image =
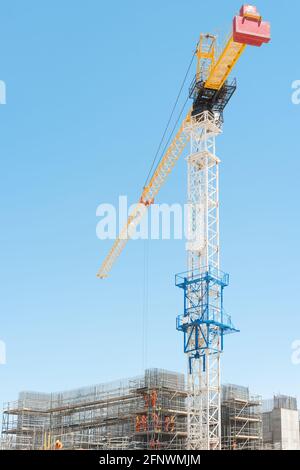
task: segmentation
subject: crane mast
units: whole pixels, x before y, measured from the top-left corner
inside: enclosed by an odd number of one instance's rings
[[[175,284],[184,290],[184,313],[177,317],[177,329],[184,333],[184,351],[187,357],[187,405],[188,417],[187,448],[193,450],[221,450],[221,402],[220,357],[223,350],[224,335],[238,331],[234,326],[229,315],[225,313],[223,302],[223,292],[229,281],[229,275],[220,270],[219,203],[219,168],[220,160],[216,154],[216,138],[221,132],[223,120],[223,111],[236,89],[236,80],[229,82],[227,78],[231,70],[246,47],[246,43],[235,42],[234,35],[230,37],[225,47],[217,60],[214,55],[216,50],[216,37],[207,34],[200,36],[197,52],[198,62],[196,76],[190,90],[190,96],[193,100],[191,119],[185,129],[190,141],[190,152],[187,158],[188,176],[187,193],[189,209],[188,213],[187,272],[176,275]],[[250,10],[253,15],[258,14],[252,6]],[[240,14],[250,12],[242,8]],[[249,42],[249,37],[240,39]],[[261,42],[268,42],[266,36]]]
[[[184,312],[176,317],[176,328],[184,334],[184,350],[187,360],[187,448],[193,450],[214,450],[221,449],[221,404],[220,361],[225,335],[237,331],[223,306],[223,292],[229,281],[229,275],[220,270],[219,203],[219,168],[220,160],[216,153],[216,137],[222,132],[223,112],[236,89],[236,81],[228,78],[231,72],[247,45],[259,46],[270,41],[270,24],[263,20],[253,5],[243,5],[233,20],[233,31],[221,53],[217,56],[216,37],[209,34],[201,34],[196,50],[197,64],[196,74],[189,91],[193,104],[169,147],[154,171],[148,184],[144,187],[141,197],[101,266],[97,275],[101,278],[107,277],[114,263],[157,194],[188,143],[189,151],[187,158],[188,239],[186,244],[187,258],[187,272],[176,275],[174,283],[184,291]]]
[[[210,69],[215,60],[209,53],[215,50],[215,37],[210,35],[201,35],[197,52],[198,62],[196,78],[190,93],[194,100],[192,116],[185,129],[190,141],[190,152],[187,158],[187,169],[188,182],[187,187],[188,211],[187,272],[176,276],[176,285],[184,290],[184,314],[177,316],[177,330],[184,332],[184,351],[188,359],[187,370],[188,448],[193,450],[202,449],[221,449],[220,362],[220,355],[223,348],[223,336],[227,333],[236,331],[229,316],[225,314],[223,307],[223,289],[228,283],[228,275],[220,271],[219,214],[219,159],[216,154],[216,138],[221,132],[224,108],[235,90],[235,84],[223,84],[226,88],[218,98],[214,92],[210,92],[211,98],[209,99],[205,90],[206,76],[211,74]]]

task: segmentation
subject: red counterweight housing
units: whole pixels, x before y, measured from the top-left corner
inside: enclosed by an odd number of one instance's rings
[[[264,43],[268,43],[271,39],[270,32],[270,23],[263,21],[255,6],[249,5],[243,5],[240,10],[239,16],[235,16],[233,22],[233,41],[240,43],[255,46],[260,46]]]

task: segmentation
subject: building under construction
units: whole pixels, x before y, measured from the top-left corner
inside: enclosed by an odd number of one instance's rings
[[[186,395],[184,375],[157,369],[148,369],[143,376],[59,393],[51,393],[21,392],[17,401],[7,403],[3,409],[2,440],[6,448],[27,450],[40,449],[53,449],[58,441],[64,449],[184,449],[186,445],[187,428],[186,421]]]
[[[222,414],[222,448],[231,450],[246,449],[253,450],[262,448],[262,397],[250,395],[248,387],[229,384],[222,387],[222,402],[221,406]]]
[[[267,449],[290,450],[300,450],[299,422],[299,416],[297,408],[297,399],[294,397],[283,395],[275,395],[272,399],[263,401],[263,432],[264,448]]]
[[[64,449],[187,449],[187,391],[184,375],[159,369],[147,369],[142,376],[56,393],[21,392],[17,401],[8,403],[4,406],[0,449],[32,450],[37,449],[54,449],[58,441]],[[265,402],[262,410],[262,397],[249,393],[249,388],[237,385],[227,384],[222,386],[221,400],[222,448],[226,450],[287,449],[300,449],[297,403],[295,398],[279,396]]]

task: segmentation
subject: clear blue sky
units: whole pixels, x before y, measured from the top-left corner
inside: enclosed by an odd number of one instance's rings
[[[217,1],[212,4],[198,0],[133,1],[75,1],[1,0],[0,5],[0,79],[7,83],[7,104],[0,107],[1,198],[0,337],[7,344],[7,364],[0,367],[0,402],[15,399],[21,389],[52,391],[86,385],[141,373],[143,365],[142,342],[144,242],[130,242],[107,281],[96,280],[95,273],[112,242],[96,239],[96,207],[102,202],[117,202],[119,194],[127,194],[131,203],[136,201],[200,31],[228,34],[232,19],[242,0]],[[241,332],[226,339],[222,363],[222,381],[249,385],[253,391],[268,397],[277,392],[299,395],[299,367],[291,364],[291,342],[300,338],[299,263],[299,194],[300,106],[291,104],[291,82],[300,78],[299,59],[299,32],[300,4],[295,0],[287,3],[259,0],[257,4],[263,16],[272,22],[272,43],[259,49],[249,47],[235,69],[239,87],[226,111],[224,133],[218,140],[218,154],[221,158],[221,210],[222,268],[231,274],[231,284],[225,293],[225,306]],[[174,273],[185,270],[184,241],[153,241],[148,244],[149,268],[148,366],[184,371],[183,338],[175,329],[175,316],[182,312],[182,292],[174,286]],[[185,162],[182,157],[156,202],[184,202],[186,186]]]

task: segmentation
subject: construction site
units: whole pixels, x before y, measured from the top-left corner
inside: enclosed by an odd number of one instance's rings
[[[106,279],[115,263],[162,187],[177,161],[186,148],[187,175],[188,229],[189,236],[186,245],[187,264],[184,272],[175,276],[175,285],[181,289],[184,307],[176,322],[176,328],[182,335],[187,368],[187,375],[159,369],[146,369],[144,375],[113,382],[57,393],[21,392],[16,401],[5,404],[2,417],[2,448],[20,450],[80,449],[87,450],[103,449],[196,450],[256,450],[264,448],[262,397],[251,393],[248,387],[237,385],[221,385],[221,358],[228,335],[239,332],[238,327],[224,308],[224,290],[229,284],[229,275],[220,267],[219,198],[219,177],[220,159],[216,152],[216,141],[222,130],[225,109],[237,89],[237,80],[229,76],[247,47],[259,47],[271,41],[270,24],[264,20],[255,6],[244,4],[233,19],[230,35],[223,47],[218,47],[216,35],[205,33],[201,34],[192,58],[196,63],[196,72],[187,92],[186,103],[189,99],[192,103],[184,118],[182,109],[172,132],[159,160],[155,159],[139,200],[103,262],[97,274],[98,279]],[[272,447],[270,414],[264,418],[265,429],[269,418],[269,433],[266,443]],[[293,432],[299,435],[298,415],[294,412],[293,419],[297,421]]]
[[[64,449],[162,449],[169,450],[186,448],[187,432],[187,407],[186,402],[187,394],[184,375],[157,369],[149,369],[141,376],[110,383],[58,393],[46,394],[31,392],[21,392],[17,401],[6,404],[3,411],[2,436],[7,448],[21,450],[53,449],[57,441],[61,442]],[[261,398],[250,396],[248,388],[229,385],[222,387],[222,445],[224,449],[262,449],[262,423]]]
[[[57,393],[20,392],[18,400],[4,404],[2,419],[1,449],[10,450],[52,450],[56,449],[73,450],[181,450],[187,449],[188,427],[187,388],[184,374],[158,369],[146,369],[144,375],[121,380]],[[253,395],[247,387],[231,384],[226,384],[221,387],[221,450],[279,450],[300,449],[299,417],[296,398],[287,396],[278,395],[269,400],[262,400],[261,396]]]
[[[187,430],[186,421],[187,416],[185,383],[183,375],[154,369],[145,371],[145,375],[107,384],[102,384],[61,393],[45,394],[30,392],[21,392],[18,401],[6,404],[3,414],[2,432],[8,448],[20,450],[53,449],[57,441],[62,443],[65,449],[184,449],[186,445]]]

